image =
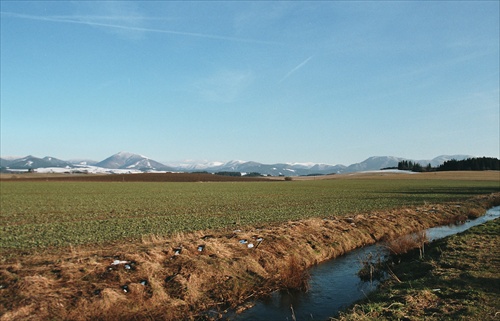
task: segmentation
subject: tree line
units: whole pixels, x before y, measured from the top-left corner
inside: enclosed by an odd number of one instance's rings
[[[415,172],[440,171],[473,171],[496,170],[500,170],[500,160],[496,158],[486,157],[482,157],[480,158],[470,158],[463,160],[457,160],[453,159],[445,162],[441,165],[437,167],[432,167],[430,163],[425,167],[420,164],[416,162],[405,160],[398,162],[398,170],[409,170]]]
[[[496,158],[484,157],[480,158],[469,158],[461,161],[453,160],[446,161],[440,166],[439,166],[438,170],[447,171],[455,171],[466,170],[470,171],[470,170],[474,171],[491,170],[500,170],[500,160]]]
[[[407,170],[416,172],[420,172],[424,171],[424,167],[417,162],[416,162],[405,160],[398,162],[398,170]],[[425,171],[431,171],[432,169],[432,167],[430,163],[425,167]]]

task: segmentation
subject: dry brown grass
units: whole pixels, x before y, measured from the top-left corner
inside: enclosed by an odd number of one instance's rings
[[[281,287],[290,290],[294,290],[307,291],[309,288],[309,282],[310,276],[308,272],[307,263],[303,262],[296,256],[290,256],[286,261],[286,262],[282,268],[280,275],[280,283]]]
[[[478,208],[471,208],[467,210],[467,218],[472,219],[478,218],[484,214],[484,211],[482,209]],[[464,219],[463,221],[465,221]]]
[[[421,252],[421,257],[423,254],[424,247],[428,240],[425,231],[418,231],[420,232],[413,233],[396,238],[392,240],[386,242],[385,246],[388,248],[391,253],[397,255],[404,254],[414,249],[419,248]]]

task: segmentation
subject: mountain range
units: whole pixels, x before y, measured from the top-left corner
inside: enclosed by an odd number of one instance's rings
[[[434,167],[438,166],[450,159],[461,160],[473,157],[469,155],[442,155],[429,160],[413,160],[405,158],[389,156],[373,156],[359,163],[352,164],[348,166],[310,163],[288,163],[264,164],[252,161],[236,161],[189,164],[166,165],[142,155],[125,152],[120,152],[98,162],[87,160],[71,160],[65,161],[50,156],[39,158],[31,155],[21,158],[0,158],[0,167],[4,172],[34,170],[38,172],[73,172],[96,173],[133,173],[159,171],[172,172],[191,172],[204,171],[212,173],[225,172],[258,173],[273,176],[294,176],[336,174],[354,172],[379,170],[383,168],[397,167],[398,163],[403,160],[410,160],[423,166],[430,164]]]

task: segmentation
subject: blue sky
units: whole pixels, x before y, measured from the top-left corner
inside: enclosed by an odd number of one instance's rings
[[[387,155],[419,159],[452,154],[499,157],[500,150],[499,61],[499,1],[482,1],[295,2],[197,2],[1,1],[1,156],[48,155],[63,159],[85,158],[101,160],[119,151],[139,153],[160,161],[196,160],[225,161],[236,159],[266,163],[289,162],[311,162],[348,165],[376,155]]]

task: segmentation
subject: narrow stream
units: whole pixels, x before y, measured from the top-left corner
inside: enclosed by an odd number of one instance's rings
[[[293,320],[291,306],[296,320],[327,320],[331,317],[338,315],[339,311],[364,297],[377,288],[379,281],[367,282],[362,282],[356,273],[362,268],[361,260],[371,254],[375,257],[388,255],[386,248],[376,244],[352,251],[345,255],[318,265],[310,269],[310,288],[308,292],[296,291],[276,291],[268,297],[255,302],[255,306],[239,314],[232,312],[225,315],[224,320],[241,321],[273,320],[277,321],[284,320]],[[431,241],[462,232],[472,227],[494,219],[500,217],[500,205],[487,211],[485,215],[474,220],[470,220],[461,225],[454,225],[431,228],[426,230],[427,238]]]

